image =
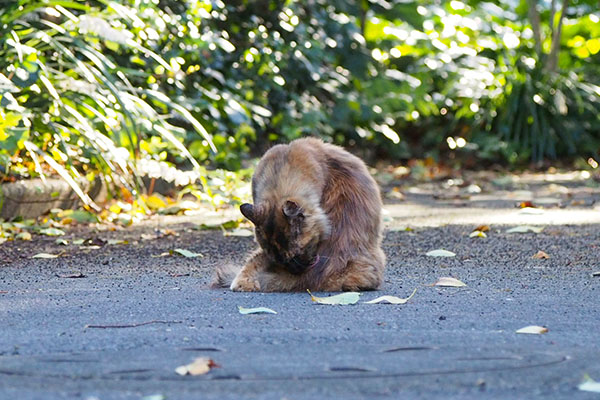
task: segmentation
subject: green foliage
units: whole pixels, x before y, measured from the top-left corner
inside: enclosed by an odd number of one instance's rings
[[[177,88],[179,65],[176,58],[167,58],[157,53],[156,43],[149,37],[161,20],[156,8],[152,3],[138,9],[107,1],[101,8],[68,1],[46,1],[42,3],[22,0],[4,7],[0,12],[0,72],[0,117],[0,154],[5,170],[15,169],[20,176],[34,176],[47,173],[47,169],[38,160],[39,156],[49,166],[66,179],[87,175],[92,177],[99,172],[113,185],[121,186],[135,193],[139,183],[136,162],[140,157],[159,158],[160,154],[144,152],[148,140],[158,141],[173,154],[183,157],[196,169],[201,168],[183,144],[192,131],[204,140],[205,146],[215,148],[210,135],[189,109],[185,97],[170,96],[148,83],[157,80],[155,71],[159,70],[166,85]],[[176,125],[179,120],[189,125],[189,130]],[[75,190],[77,183],[71,179]],[[21,161],[28,158],[34,162]]]
[[[272,1],[144,0],[79,2],[60,0],[7,2],[0,13],[0,174],[24,177],[56,172],[76,183],[82,177],[103,176],[110,186],[137,193],[141,176],[158,164],[196,171],[183,185],[199,181],[205,194],[211,192],[205,167],[240,169],[251,152],[258,154],[273,142],[284,142],[308,134],[396,158],[457,155],[513,162],[578,155],[597,156],[600,144],[600,22],[591,0],[571,0],[565,10],[551,10],[549,2],[528,1],[495,3],[475,0],[446,2],[418,1]]]

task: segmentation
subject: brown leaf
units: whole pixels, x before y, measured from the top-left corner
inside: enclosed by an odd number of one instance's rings
[[[472,230],[475,231],[486,232],[490,230],[490,227],[487,225],[481,225]]]
[[[185,365],[180,366],[175,369],[176,373],[183,376],[188,375],[196,376],[205,374],[209,372],[213,368],[217,368],[220,366],[211,359],[206,357],[200,357],[195,359],[192,363]]]
[[[532,258],[537,259],[549,259],[550,257],[548,254],[543,251],[539,250],[537,253],[532,256]]]
[[[530,201],[524,201],[519,204],[519,208],[536,208],[536,206]]]

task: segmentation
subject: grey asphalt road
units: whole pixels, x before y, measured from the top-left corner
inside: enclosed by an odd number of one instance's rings
[[[469,238],[475,220],[462,225],[460,212],[452,221],[443,220],[454,207],[434,209],[426,205],[432,223],[404,231],[407,219],[401,204],[394,206],[384,243],[388,261],[385,283],[380,291],[363,293],[359,304],[347,306],[328,306],[312,303],[307,293],[266,294],[260,293],[236,293],[208,288],[214,266],[222,262],[239,262],[254,245],[250,237],[223,237],[219,231],[197,231],[190,219],[159,219],[141,226],[113,232],[81,228],[71,229],[65,238],[127,239],[128,244],[107,244],[98,248],[54,244],[54,238],[40,237],[31,242],[14,241],[0,245],[0,399],[327,399],[533,399],[600,399],[600,394],[577,390],[586,374],[600,382],[600,277],[593,273],[599,271],[600,230],[598,224],[565,225],[551,218],[537,220],[544,229],[541,233],[512,234],[505,231],[519,223],[518,217],[506,220],[509,225],[492,224],[487,238]],[[201,376],[178,376],[174,369],[201,356],[210,358],[220,366]],[[385,294],[407,297],[416,288],[416,295],[405,305],[374,305],[361,303]],[[203,258],[154,257],[177,247],[204,254]],[[462,288],[445,288],[430,286],[441,276],[452,276],[468,284]],[[173,229],[180,235],[141,241],[141,233],[151,233],[156,227]],[[278,314],[241,315],[236,307],[272,307]],[[544,335],[516,334],[515,330],[530,325],[542,325],[550,330]],[[424,253],[440,247],[457,253],[455,258],[431,258]],[[64,253],[56,259],[30,259],[33,254],[41,252]],[[573,210],[586,213],[594,223],[598,209]],[[549,254],[549,259],[531,258],[539,249]],[[515,215],[515,209],[506,209],[506,215]],[[475,215],[472,211],[462,213],[465,218]]]

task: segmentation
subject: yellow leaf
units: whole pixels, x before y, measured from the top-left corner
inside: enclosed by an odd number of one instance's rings
[[[153,210],[157,210],[162,209],[167,207],[167,205],[164,199],[163,199],[157,195],[150,195],[152,196],[148,196],[145,200],[146,204],[149,208]]]
[[[473,238],[477,237],[482,238],[486,238],[487,236],[487,234],[485,232],[477,230],[475,230],[469,234],[469,237]]]

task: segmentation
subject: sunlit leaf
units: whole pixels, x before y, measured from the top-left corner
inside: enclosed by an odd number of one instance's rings
[[[549,259],[550,257],[548,254],[543,251],[539,250],[537,253],[532,256],[532,258],[537,259]]]
[[[269,308],[265,307],[247,308],[239,306],[238,305],[238,309],[241,314],[247,314],[266,313],[277,314],[277,312]]]
[[[516,333],[523,334],[543,334],[548,332],[548,328],[540,326],[532,325],[531,326],[527,326],[523,328],[517,330]]]
[[[42,228],[44,229],[40,229],[39,233],[44,235],[51,236],[60,236],[65,235],[65,232],[63,230],[56,228]]]
[[[578,385],[578,389],[582,391],[594,392],[595,393],[600,393],[600,382],[594,381],[590,376],[586,374],[584,378],[582,383]]]
[[[145,200],[146,203],[150,209],[155,210],[163,209],[163,208],[167,207],[167,204],[164,199],[159,196],[154,194],[155,195],[148,196]]]
[[[333,305],[349,305],[357,303],[360,297],[361,293],[357,292],[347,292],[327,297],[315,297],[308,289],[307,291],[311,297],[312,301],[320,304]]]
[[[418,289],[414,289],[414,290],[410,296],[406,298],[401,298],[394,296],[385,295],[369,301],[364,302],[364,303],[369,304],[384,303],[395,304],[404,304],[408,302],[414,295]]]
[[[477,230],[475,230],[469,234],[469,237],[474,238],[486,238],[487,236],[487,234],[485,232]]]
[[[442,249],[435,249],[437,250],[433,250],[426,253],[426,256],[435,257],[452,257],[456,256],[456,254],[450,251]]]
[[[111,239],[107,240],[106,244],[111,245],[127,244],[130,243],[126,240],[118,239]]]
[[[39,253],[34,255],[30,258],[34,258],[49,259],[56,258],[60,256],[60,254],[41,253]]]
[[[507,230],[506,233],[528,233],[530,232],[535,233],[539,233],[545,228],[542,226],[518,226]]]
[[[219,367],[212,359],[204,357],[200,357],[195,359],[192,363],[185,365],[180,366],[175,369],[176,373],[183,376],[188,375],[196,376],[197,375],[202,375],[207,373],[213,368]]]
[[[25,231],[20,233],[15,236],[16,239],[28,241],[32,240],[32,236],[30,232]]]
[[[224,231],[223,234],[225,236],[235,236],[246,237],[253,236],[254,234],[251,230],[243,228],[237,228],[230,231]]]
[[[173,252],[183,256],[187,258],[203,257],[204,256],[200,253],[196,253],[185,249],[177,248],[178,249],[174,249]]]
[[[434,286],[447,287],[463,287],[467,286],[465,283],[455,278],[449,277],[440,277],[434,284]]]

